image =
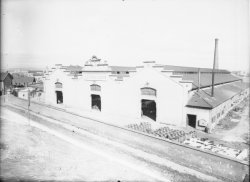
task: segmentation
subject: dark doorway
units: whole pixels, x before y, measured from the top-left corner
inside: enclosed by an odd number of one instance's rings
[[[100,111],[101,111],[101,99],[100,95],[91,94],[91,96],[92,104],[91,102],[92,109],[96,109]]]
[[[56,94],[57,104],[62,104],[63,102],[63,95],[62,91],[56,91]]]
[[[141,101],[141,105],[142,115],[146,116],[154,120],[155,122],[156,120],[156,102],[154,100],[150,100],[142,99]]]
[[[196,115],[188,114],[187,115],[187,121],[188,125],[194,128],[196,128]]]

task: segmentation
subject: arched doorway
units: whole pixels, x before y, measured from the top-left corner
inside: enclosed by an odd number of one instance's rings
[[[91,105],[92,109],[98,110],[101,111],[101,99],[100,95],[92,94],[91,95]]]
[[[156,121],[156,102],[153,100],[142,99],[141,102],[141,112],[142,112],[141,114],[150,118],[155,121]]]
[[[57,104],[62,104],[63,102],[63,96],[62,87],[62,83],[58,82],[56,82],[55,85],[56,101]]]
[[[63,95],[62,91],[56,91],[56,98],[57,104],[62,104],[63,102]]]
[[[141,88],[141,94],[143,98],[142,100],[141,98],[141,114],[142,116],[146,116],[150,118],[155,121],[156,121],[156,117],[157,111],[155,98],[157,93],[155,89],[148,87],[143,87],[145,88]]]
[[[91,86],[90,84],[90,89],[93,94],[91,94],[91,108],[97,110],[101,111],[101,98],[100,94],[101,90],[101,86],[96,84],[92,84]]]

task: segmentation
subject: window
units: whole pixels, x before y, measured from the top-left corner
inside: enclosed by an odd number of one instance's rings
[[[214,115],[212,118],[212,123],[214,123],[216,118],[215,117]]]
[[[101,91],[101,86],[100,86],[96,84],[92,84],[91,86],[90,84],[91,91]]]
[[[120,74],[120,71],[117,71],[117,74]]]
[[[56,82],[55,85],[56,88],[62,88],[62,83],[58,82]]]
[[[152,88],[146,87],[145,88],[141,88],[141,94],[144,95],[156,96],[156,90]]]
[[[126,74],[129,74],[128,70],[127,72],[126,70]]]

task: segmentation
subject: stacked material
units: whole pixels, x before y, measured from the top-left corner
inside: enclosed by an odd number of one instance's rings
[[[153,132],[152,127],[151,129],[151,124],[147,122],[143,122],[139,124],[131,124],[127,126],[128,128],[138,131],[144,132],[150,134],[154,133]]]
[[[234,158],[243,158],[247,155],[245,154],[244,153],[244,157],[236,157],[240,155],[242,151],[240,150],[234,149],[224,146],[220,144],[215,145],[213,141],[208,140],[208,138],[197,138],[196,132],[194,131],[186,132],[182,130],[174,129],[172,129],[168,127],[161,127],[157,129],[152,129],[151,124],[148,122],[143,122],[139,124],[131,124],[127,126],[128,128],[155,136],[169,140],[178,142],[197,148],[204,150],[207,150],[216,153]]]
[[[156,130],[153,130],[150,123],[146,122],[142,122],[144,123],[136,124],[131,124],[127,126],[129,128],[138,131],[153,135],[159,137],[167,139],[174,141],[177,141],[182,143],[185,139],[196,136],[196,133],[193,131],[187,132],[180,130],[175,129],[171,129],[168,127],[162,127]]]
[[[153,134],[156,136],[165,138],[171,140],[175,141],[182,142],[187,138],[188,138],[193,135],[195,134],[192,132],[187,133],[181,130],[173,129],[168,128],[170,127],[162,127],[164,128],[160,128],[154,131]]]
[[[183,143],[190,146],[204,150],[208,150],[212,152],[227,156],[234,158],[236,158],[241,152],[241,150],[234,149],[227,147],[226,147],[221,144],[214,145],[214,142],[207,139],[201,138],[188,138],[190,139],[186,139]]]

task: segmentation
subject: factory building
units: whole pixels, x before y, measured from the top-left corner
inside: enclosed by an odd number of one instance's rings
[[[94,56],[82,66],[65,66],[58,64],[47,73],[44,82],[45,102],[49,104],[60,106],[76,108],[79,110],[100,112],[107,115],[115,115],[117,116],[131,118],[131,122],[135,119],[139,119],[145,116],[151,118],[152,122],[156,122],[185,127],[188,125],[198,129],[203,130],[207,127],[212,128],[220,119],[224,117],[229,110],[242,100],[248,96],[249,92],[248,85],[239,78],[232,75],[228,70],[214,70],[214,86],[212,90],[212,69],[184,67],[164,65],[157,64],[153,61],[145,61],[142,66],[132,67],[109,66],[107,62]]]

